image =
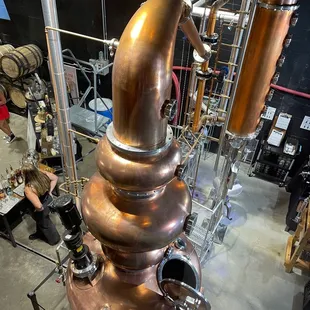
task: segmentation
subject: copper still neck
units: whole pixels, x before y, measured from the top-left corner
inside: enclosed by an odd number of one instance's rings
[[[116,54],[113,71],[113,117],[114,135],[121,143],[142,149],[156,149],[165,143],[167,128],[167,120],[163,115],[163,106],[166,100],[170,100],[172,68],[176,34],[180,18],[183,11],[183,0],[150,0],[143,4],[130,21],[122,35]]]
[[[84,192],[82,210],[84,219],[93,235],[101,242],[105,253],[115,266],[124,269],[139,270],[156,264],[162,259],[167,246],[183,232],[185,221],[191,211],[191,198],[186,184],[174,176],[181,161],[180,147],[173,137],[172,129],[167,126],[167,119],[163,110],[170,99],[172,66],[177,28],[184,11],[184,2],[180,0],[149,0],[140,7],[127,26],[122,36],[117,50],[113,74],[114,123],[109,126],[106,136],[97,145],[96,159],[99,172],[91,179]]]

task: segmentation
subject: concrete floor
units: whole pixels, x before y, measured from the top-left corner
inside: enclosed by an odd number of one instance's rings
[[[303,287],[308,278],[297,273],[286,274],[283,265],[285,247],[288,235],[284,230],[284,222],[289,196],[286,192],[275,185],[256,178],[251,178],[246,175],[247,166],[242,166],[239,178],[244,188],[241,194],[231,200],[233,206],[232,219],[229,223],[227,234],[222,245],[215,245],[203,270],[203,285],[206,296],[215,310],[247,310],[251,309],[260,310],[294,310],[301,309]],[[52,263],[32,253],[20,248],[13,248],[8,241],[0,238],[0,302],[2,310],[32,309],[26,294],[36,286],[54,267]],[[13,114],[11,120],[11,127],[21,139],[8,146],[0,139],[0,174],[4,172],[9,163],[16,167],[27,147],[26,142],[26,120]],[[66,310],[68,306],[63,285],[55,282],[56,275],[43,285],[37,293],[39,303],[46,309]],[[40,241],[28,241],[28,235],[34,231],[34,222],[26,215],[23,222],[16,227],[13,232],[17,240],[50,257],[55,258],[55,247],[51,247]],[[213,177],[212,170],[213,156],[207,160],[202,162],[198,180],[198,194],[199,198],[206,196]],[[96,169],[94,165],[94,154],[90,154],[83,162],[78,164],[78,176],[91,176]],[[96,146],[83,138],[83,153],[88,152]],[[53,214],[52,218],[61,233],[62,228],[58,217]],[[63,250],[61,255],[67,254]]]

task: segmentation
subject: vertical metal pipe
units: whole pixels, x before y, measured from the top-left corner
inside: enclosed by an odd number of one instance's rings
[[[193,124],[192,128],[193,132],[197,132],[199,129],[199,124],[201,113],[202,104],[203,100],[206,82],[207,81],[203,79],[198,81],[198,89],[197,93],[195,110],[194,115]],[[210,13],[208,21],[206,35],[210,38],[213,34],[215,29],[217,16],[217,11],[229,1],[230,0],[217,0],[212,4]],[[205,61],[201,67],[201,71],[205,73],[208,69],[209,65],[209,61]]]
[[[106,12],[106,2],[105,0],[101,0],[101,7],[102,19],[103,37],[104,40],[107,40],[107,29]],[[108,58],[108,46],[106,45],[104,45],[104,59],[107,60]]]
[[[191,106],[192,98],[194,95],[196,87],[197,81],[196,72],[198,65],[195,61],[193,64],[192,62],[189,80],[188,89],[185,107],[184,112],[183,126],[184,126],[190,123],[190,117],[188,114]]]
[[[231,112],[234,101],[234,99],[238,85],[238,83],[242,67],[245,54],[246,48],[252,27],[257,4],[257,0],[254,0],[252,4],[252,9],[251,9],[246,32],[243,45],[243,48],[240,55],[239,67],[238,68],[230,100],[230,104],[227,111],[226,121],[222,129],[220,137],[218,153],[217,152],[217,157],[215,163],[214,170],[217,177],[218,173],[218,170],[219,162],[225,139],[227,129]],[[239,27],[239,21],[241,25],[242,19],[240,22],[240,18],[242,18],[242,14],[240,14],[238,25]],[[242,4],[244,4],[243,1]]]
[[[205,33],[206,24],[207,18],[207,9],[205,6],[204,11],[204,12],[201,18],[199,29],[199,34],[202,35]]]
[[[94,104],[95,111],[94,109],[95,117],[95,134],[97,134],[99,130],[98,125],[98,116],[97,109],[98,111],[97,100],[97,96],[98,98],[97,93],[97,68],[95,72],[94,70],[93,76],[94,82],[94,102],[95,106]]]
[[[60,39],[60,34],[56,31],[50,30],[46,30],[46,35],[48,51],[49,65],[50,73],[53,85],[57,111],[59,132],[62,146],[64,165],[64,170],[70,181],[76,180],[77,178],[75,159],[72,148],[73,142],[72,138],[69,133],[69,129],[71,129],[71,123],[69,119],[69,104],[64,69],[61,44]],[[45,25],[59,29],[56,2],[56,0],[41,0],[42,7]]]

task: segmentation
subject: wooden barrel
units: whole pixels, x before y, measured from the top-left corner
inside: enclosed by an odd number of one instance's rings
[[[27,102],[25,96],[25,91],[17,86],[12,85],[8,87],[8,94],[13,104],[17,106],[18,108],[25,109],[27,106]]]
[[[4,73],[10,77],[14,79],[21,77],[36,70],[42,64],[43,60],[43,56],[42,52],[38,46],[32,44],[19,47],[12,51],[4,55],[0,60],[0,65]]]
[[[13,46],[9,44],[4,44],[6,45],[1,45],[0,48],[0,59],[6,54],[14,50],[14,47]]]

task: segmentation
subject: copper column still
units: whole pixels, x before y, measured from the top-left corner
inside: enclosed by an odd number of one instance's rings
[[[113,309],[170,309],[174,308],[163,296],[159,283],[166,278],[178,279],[180,277],[197,292],[201,289],[201,273],[199,261],[193,247],[184,235],[192,206],[190,193],[184,181],[177,177],[181,160],[180,149],[168,124],[168,116],[172,114],[173,106],[170,101],[172,66],[177,28],[179,23],[191,22],[188,3],[181,0],[150,0],[144,3],[129,22],[120,40],[115,59],[113,71],[113,123],[109,126],[106,136],[99,142],[96,153],[96,162],[99,170],[90,180],[83,191],[82,208],[83,217],[93,237],[88,236],[84,242],[101,257],[102,261],[96,277],[92,282],[78,280],[69,269],[67,287],[68,298],[72,309]],[[200,56],[204,57],[205,51],[201,49],[201,43],[193,30],[193,41],[200,51]],[[209,309],[201,306],[196,309]]]
[[[263,0],[258,3],[248,43],[241,70],[230,119],[228,126],[228,131],[234,136],[242,138],[251,138],[255,133],[261,117],[270,87],[271,82],[276,71],[277,62],[280,57],[283,47],[286,43],[286,38],[291,22],[292,16],[297,8],[296,4],[298,0]]]
[[[217,194],[215,205],[221,200],[225,200],[227,196],[228,188],[232,186],[237,173],[232,171],[232,166],[238,162],[238,157],[245,145],[246,140],[254,138],[257,134],[261,117],[273,77],[276,72],[277,63],[280,58],[283,46],[287,46],[290,39],[286,37],[290,26],[295,21],[291,18],[298,6],[296,6],[297,0],[262,0],[257,4],[251,27],[245,52],[237,80],[232,93],[232,107],[228,125],[228,132],[229,150],[224,162],[220,180],[220,187]]]

